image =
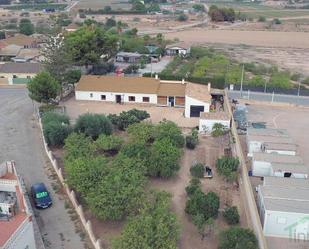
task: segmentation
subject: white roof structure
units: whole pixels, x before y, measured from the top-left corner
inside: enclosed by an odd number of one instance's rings
[[[272,166],[274,163],[289,164],[303,164],[303,161],[301,157],[297,156],[281,155],[282,154],[272,153],[265,153],[255,152],[257,153],[253,153],[253,161],[262,161],[272,163]]]
[[[264,186],[259,185],[259,191],[263,199],[264,204],[266,210],[286,212],[295,213],[309,214],[309,189],[305,189],[291,186],[285,187],[280,187],[272,185]]]
[[[292,144],[286,143],[288,144],[282,143],[267,143],[269,142],[265,143],[264,142],[263,146],[265,150],[272,150],[289,151],[297,151],[297,146],[296,144]]]
[[[289,163],[272,163],[272,165],[271,165],[274,172],[288,172],[302,174],[308,174],[308,167],[303,164]]]
[[[263,184],[263,186],[270,186],[287,188],[291,187],[294,188],[309,189],[309,180],[307,179],[288,178],[274,177],[264,177]]]
[[[291,144],[295,144],[294,143],[293,139],[287,136],[267,136],[259,135],[247,134],[247,141],[249,142],[253,142],[270,143]]]
[[[252,128],[248,128],[247,130],[247,134],[249,135],[264,136],[281,137],[289,137],[289,136],[288,132],[284,129],[276,129],[268,128],[264,129]]]

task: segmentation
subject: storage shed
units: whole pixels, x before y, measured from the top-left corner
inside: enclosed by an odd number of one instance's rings
[[[280,181],[274,182],[274,181],[270,184],[259,185],[258,190],[258,207],[261,221],[263,228],[264,235],[268,236],[304,240],[309,240],[308,234],[309,230],[309,180],[304,180],[284,179],[284,181],[278,182]]]
[[[218,123],[223,125],[226,129],[229,129],[231,126],[231,118],[227,113],[222,111],[223,112],[208,112],[210,113],[203,112],[200,114],[199,127],[199,132],[204,132],[204,133],[212,131],[214,124]]]
[[[280,176],[274,173],[277,172],[282,171],[283,177],[295,177],[300,175],[303,176],[299,178],[306,178],[308,174],[303,173],[304,168],[302,159],[298,156],[293,156],[276,154],[262,153],[253,153],[252,164],[252,172],[253,176]]]

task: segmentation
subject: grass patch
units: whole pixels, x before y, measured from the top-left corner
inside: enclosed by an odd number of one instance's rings
[[[37,3],[35,4],[23,4],[11,6],[3,6],[4,9],[15,10],[23,10],[21,9],[30,10],[42,10],[48,8],[52,8],[56,10],[64,10],[67,6],[67,4],[47,4],[43,3],[41,4]]]

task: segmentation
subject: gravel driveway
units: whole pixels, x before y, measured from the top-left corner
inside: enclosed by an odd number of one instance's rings
[[[65,204],[64,196],[60,194],[56,194],[55,191],[57,184],[55,177],[52,177],[52,172],[48,165],[48,161],[43,148],[37,121],[34,117],[34,111],[32,102],[27,95],[27,91],[23,88],[8,88],[0,87],[0,162],[8,160],[15,160],[17,169],[24,179],[28,190],[33,183],[40,182],[44,182],[51,193],[53,200],[53,206],[45,210],[35,210],[35,215],[42,234],[46,249],[84,249],[85,246],[76,230],[74,222],[72,221],[68,212],[68,208]]]

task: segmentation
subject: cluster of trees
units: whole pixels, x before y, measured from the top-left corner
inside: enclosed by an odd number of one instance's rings
[[[22,34],[28,35],[32,35],[33,34],[35,30],[34,26],[31,21],[32,20],[24,18],[20,20],[19,25],[19,32]]]
[[[68,184],[81,194],[93,214],[100,218],[110,220],[121,220],[130,217],[122,233],[113,243],[112,247],[116,249],[139,248],[177,248],[176,244],[179,236],[179,226],[175,216],[170,209],[170,195],[164,192],[158,192],[146,190],[147,176],[170,177],[179,169],[179,161],[181,154],[181,148],[184,144],[184,139],[177,125],[166,120],[157,125],[139,121],[149,116],[145,111],[131,110],[129,114],[140,118],[134,123],[129,124],[126,130],[129,138],[125,140],[121,137],[110,133],[110,127],[106,128],[106,123],[102,125],[87,114],[76,121],[75,131],[68,136],[65,141],[65,154],[64,165]],[[96,128],[105,127],[101,132]]]
[[[206,236],[211,232],[215,218],[217,218],[220,204],[220,200],[218,195],[213,192],[209,192],[206,194],[201,190],[200,183],[201,185],[199,178],[194,178],[190,181],[190,185],[186,187],[186,191],[189,198],[186,203],[185,212],[191,216],[192,221],[196,226],[203,239]]]
[[[230,22],[234,22],[236,18],[236,14],[233,8],[220,8],[215,5],[211,5],[209,9],[208,14],[213,22],[224,22],[222,21]]]
[[[195,149],[196,145],[197,147],[198,141],[198,130],[195,128],[194,127],[191,131],[191,134],[186,136],[185,138],[186,146],[189,149]]]
[[[241,248],[252,249],[257,249],[259,248],[257,239],[253,232],[251,230],[242,228],[240,227],[235,226],[230,228],[229,228],[220,233],[219,238],[219,249],[237,249]]]

